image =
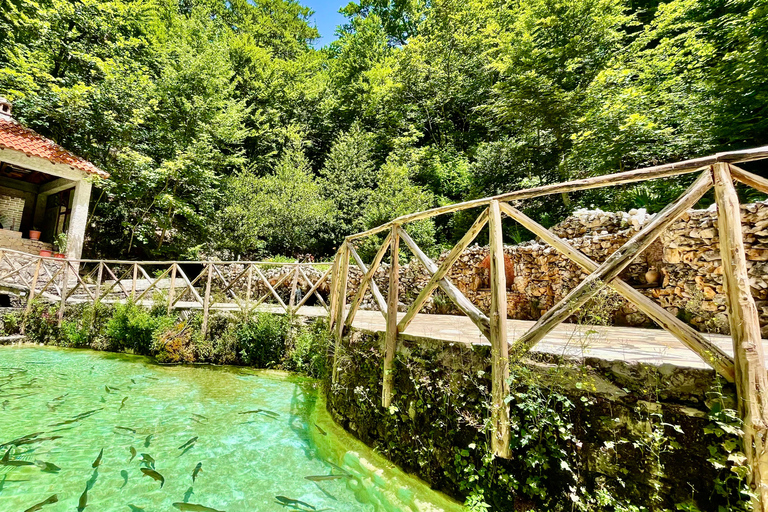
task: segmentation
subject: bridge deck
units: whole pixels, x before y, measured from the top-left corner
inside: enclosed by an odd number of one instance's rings
[[[647,363],[656,365],[669,364],[682,367],[711,368],[672,335],[662,329],[590,326],[562,323],[532,349],[536,352],[572,357],[594,357],[602,360]],[[419,314],[401,336],[414,340],[425,339],[457,343],[490,345],[469,318],[461,316]],[[354,328],[375,332],[386,331],[385,321],[380,312],[359,310],[353,323]],[[535,322],[509,319],[508,324],[509,339],[514,340],[528,330]],[[728,354],[733,355],[731,337],[720,335],[704,335]],[[299,313],[308,316],[322,316],[326,312],[321,308],[303,307]],[[768,340],[763,340],[764,351],[768,352]]]

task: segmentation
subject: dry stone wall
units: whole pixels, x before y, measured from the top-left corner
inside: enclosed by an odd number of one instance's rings
[[[717,232],[717,213],[714,207],[703,210],[689,210],[621,274],[622,278],[669,311],[702,331],[728,334],[729,330],[726,313],[726,300],[722,285],[722,269]],[[514,265],[516,279],[508,285],[508,311],[511,318],[535,320],[561,299],[587,275],[580,268],[547,244],[538,240],[504,248]],[[600,210],[579,210],[551,230],[597,262],[602,262],[654,217],[642,209],[625,212],[604,212]],[[768,335],[768,201],[742,205],[745,248],[752,292],[758,306],[764,337]],[[488,248],[475,245],[465,250],[448,275],[461,291],[484,312],[489,310],[488,270],[480,264],[488,254]],[[599,299],[591,311],[596,314],[608,314],[608,322],[617,325],[642,326],[650,324],[650,320],[632,305],[614,294]],[[406,309],[429,279],[429,274],[417,261],[400,266],[400,310]],[[460,314],[450,301],[438,292],[426,303],[422,313]],[[362,276],[357,268],[350,267],[349,301],[354,296]],[[385,294],[388,286],[388,266],[383,264],[374,276],[378,285]],[[369,291],[362,305],[362,309],[377,309]],[[582,314],[590,313],[588,308],[582,310]]]

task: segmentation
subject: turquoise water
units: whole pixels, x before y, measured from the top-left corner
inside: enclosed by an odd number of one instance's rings
[[[239,511],[320,510],[350,511],[399,510],[460,510],[456,504],[392,467],[331,422],[314,381],[242,368],[222,367],[158,366],[146,358],[100,352],[33,347],[0,347],[0,442],[3,455],[11,448],[5,463],[0,462],[0,511],[25,511],[55,494],[58,501],[41,507],[44,512],[77,510],[84,502],[87,512],[199,510]],[[305,476],[343,475],[329,480],[310,481]],[[154,479],[140,470],[154,465]],[[201,470],[193,483],[193,472],[200,463]],[[184,502],[209,508],[185,507]]]

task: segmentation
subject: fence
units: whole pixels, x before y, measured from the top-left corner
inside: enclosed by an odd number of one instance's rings
[[[352,325],[364,295],[369,288],[386,320],[382,405],[387,408],[392,401],[393,365],[399,333],[404,331],[419,312],[431,294],[438,288],[472,321],[491,344],[492,372],[492,449],[497,456],[508,457],[510,430],[508,412],[504,399],[508,395],[509,361],[520,359],[556,326],[565,320],[605,286],[610,286],[693,351],[728,381],[736,383],[744,426],[745,448],[751,470],[751,480],[759,489],[760,511],[768,509],[768,387],[756,308],[750,292],[744,251],[738,199],[733,179],[768,194],[768,180],[737,167],[735,163],[768,158],[768,146],[749,150],[722,153],[698,159],[516,191],[406,215],[370,230],[347,237],[334,260],[331,291],[331,327],[336,339],[336,354],[346,328]],[[735,358],[711,343],[699,333],[617,277],[622,271],[666,229],[713,188],[719,214],[718,228],[728,302],[728,312]],[[696,173],[700,175],[677,200],[658,213],[650,222],[600,265],[510,204],[525,199]],[[508,340],[506,288],[502,234],[503,215],[513,219],[588,272],[589,276],[541,317],[530,330],[516,340]],[[491,299],[490,314],[486,317],[446,276],[449,269],[487,224],[489,229]],[[439,266],[425,254],[402,227],[408,223],[478,207],[484,208],[478,218]],[[398,318],[398,257],[401,241],[431,274],[431,278],[405,313]],[[368,267],[357,254],[355,242],[386,232],[385,239]],[[350,259],[354,261],[363,273],[362,281],[347,310],[346,289]],[[372,277],[389,251],[390,256],[388,296],[386,300]],[[337,381],[337,364],[334,360],[332,380]]]

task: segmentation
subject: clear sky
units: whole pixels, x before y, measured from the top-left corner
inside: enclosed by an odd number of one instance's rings
[[[315,46],[319,48],[326,45],[336,39],[335,35],[336,26],[344,23],[345,19],[342,15],[338,13],[339,8],[347,5],[350,0],[300,0],[300,4],[310,7],[315,13],[312,18],[310,23],[314,23],[320,33],[320,38],[315,42]]]

